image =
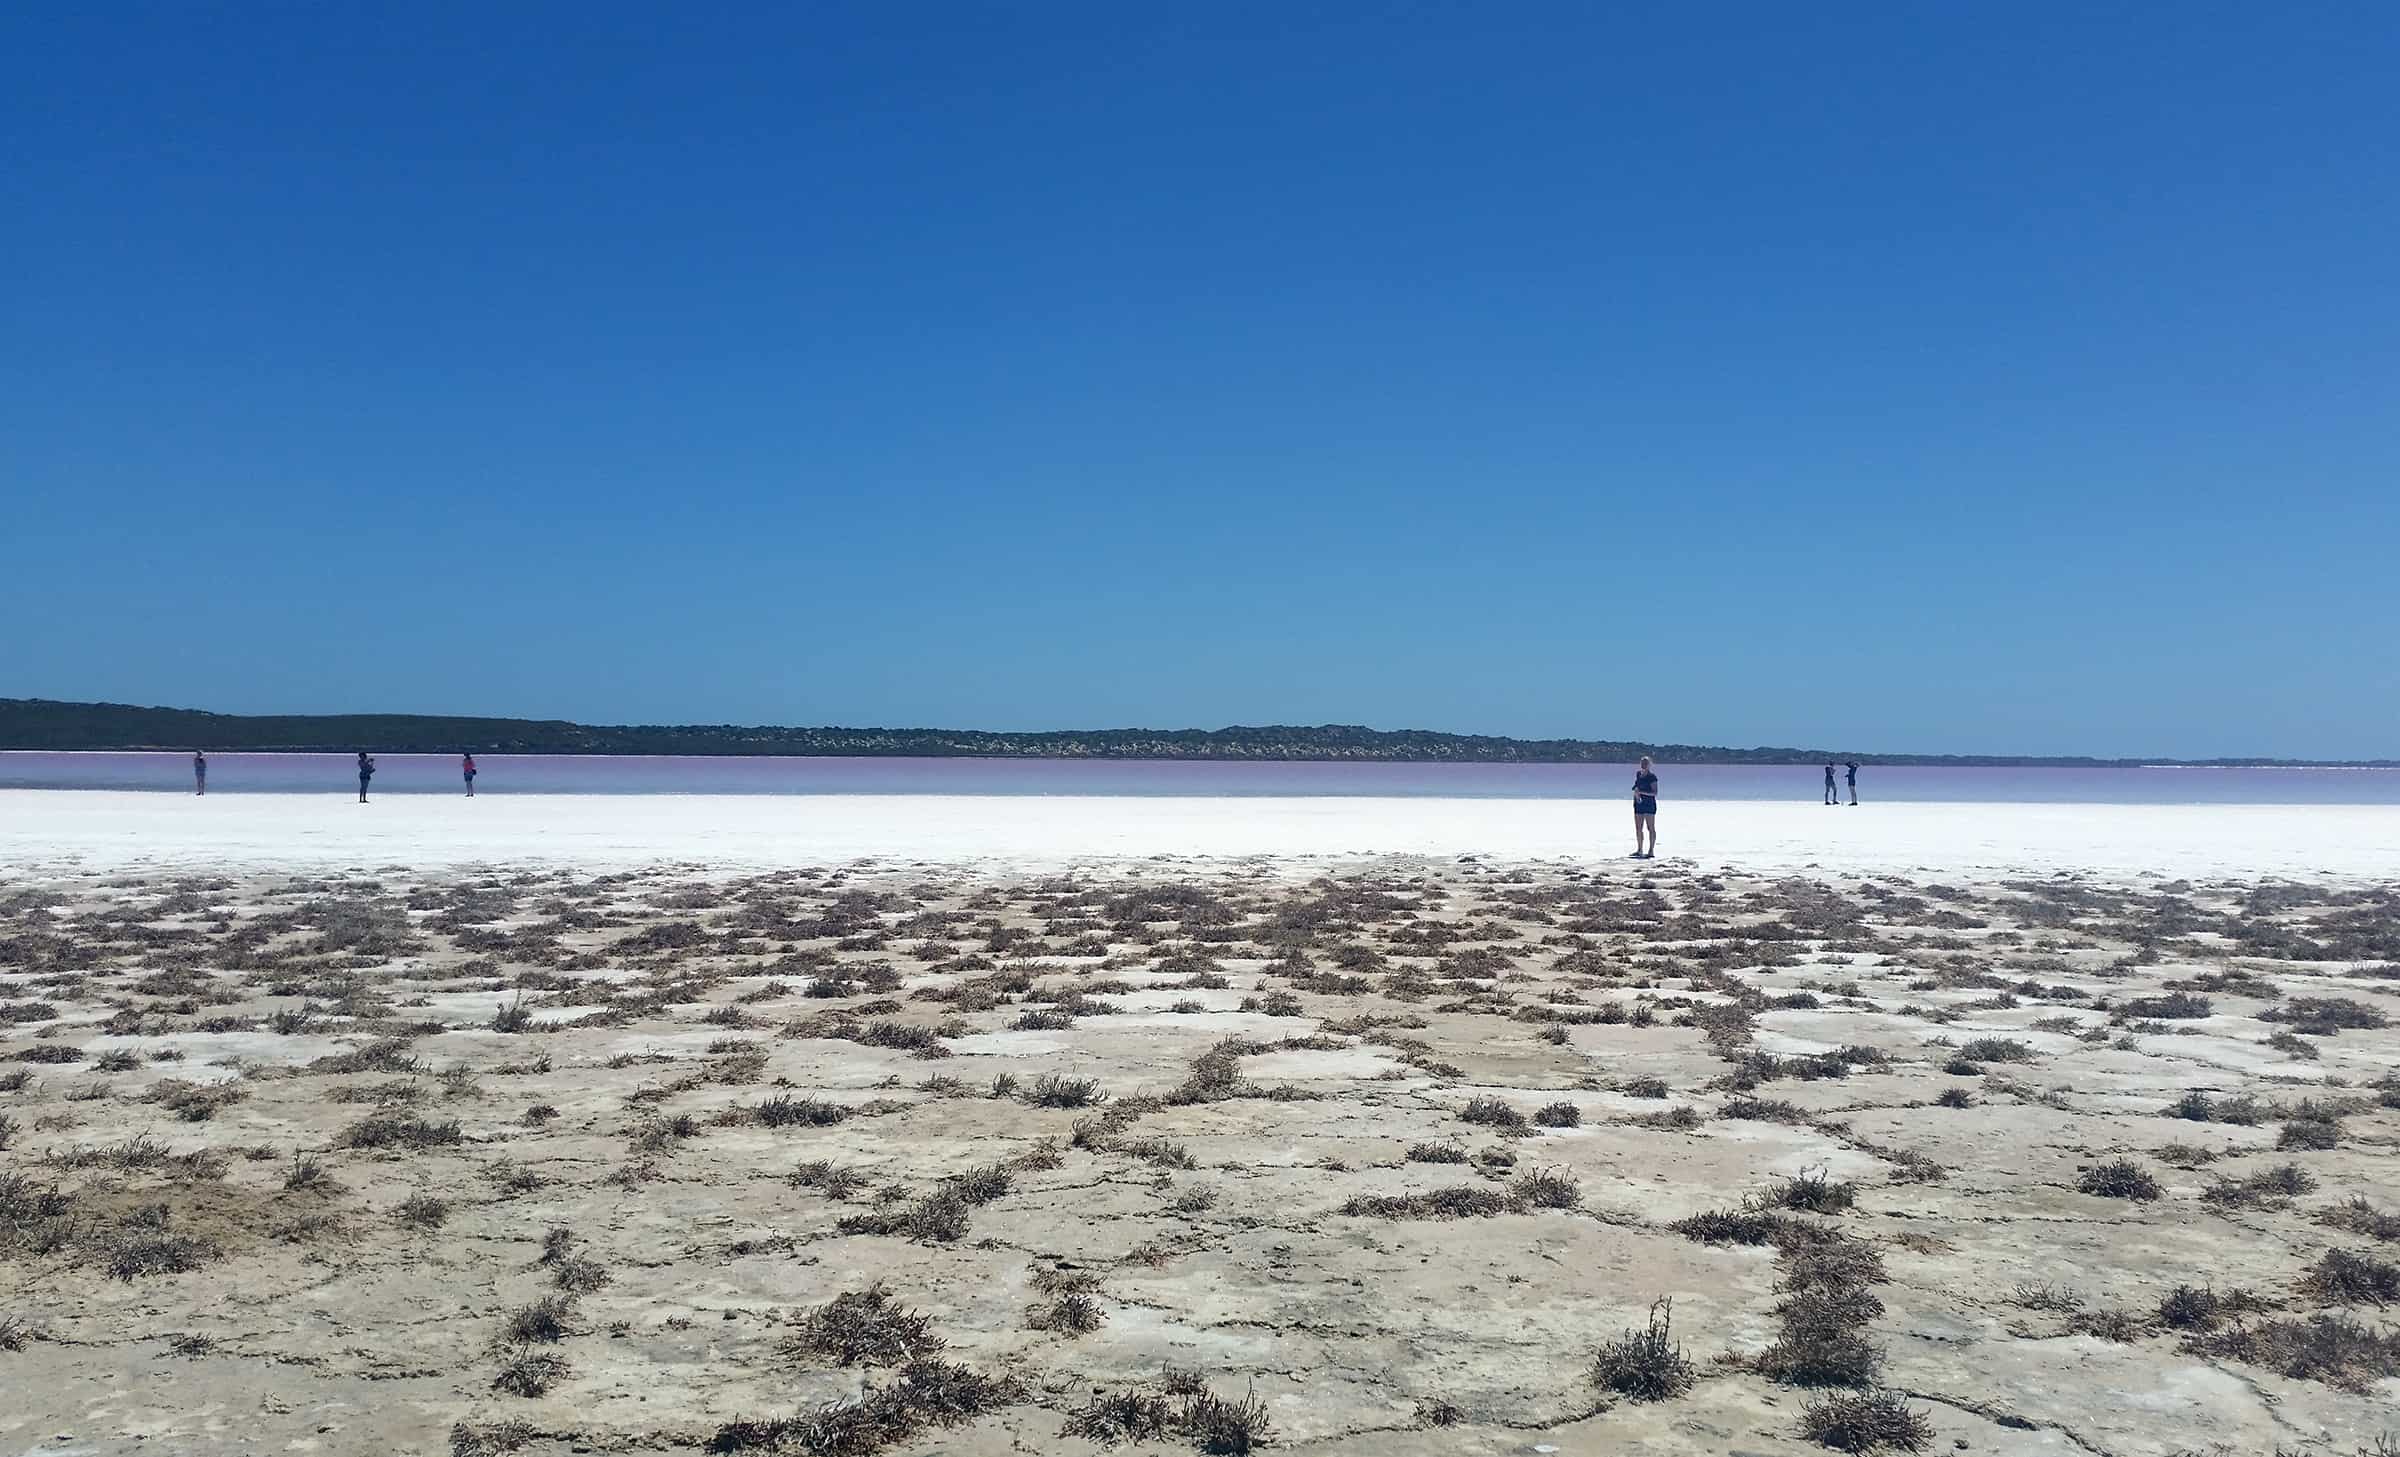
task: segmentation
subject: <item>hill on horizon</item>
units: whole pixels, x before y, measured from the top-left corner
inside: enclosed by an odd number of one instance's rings
[[[191,709],[29,699],[0,699],[0,750],[190,750],[285,752],[429,752],[1049,758],[1517,763],[1625,762],[1646,754],[1673,763],[1812,764],[1852,760],[1887,765],[2082,767],[2173,765],[2204,767],[2400,767],[2400,762],[2239,758],[2192,760],[2074,756],[1921,754],[1771,746],[1739,748],[1618,740],[1530,739],[1356,726],[1232,726],[1213,730],[1140,728],[1014,732],[955,729],[706,725],[585,725],[563,720],[412,714],[234,715]]]

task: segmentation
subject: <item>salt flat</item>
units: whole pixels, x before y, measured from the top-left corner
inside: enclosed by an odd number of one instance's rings
[[[2394,810],[1718,804],[1679,807],[1693,857],[1634,863],[1609,853],[1618,817],[1585,804],[1444,800],[320,798],[43,792],[0,795],[0,1452],[739,1452],[749,1457],[1264,1452],[1369,1457],[1812,1454],[1874,1426],[1883,1449],[2012,1457],[2379,1453],[2400,1395],[2400,892],[2390,873]]]
[[[531,861],[609,867],[676,861],[753,869],[873,858],[1050,866],[1158,856],[1347,858],[1395,854],[1590,861],[1618,858],[1630,847],[1629,807],[1588,801],[1506,799],[858,796],[384,796],[363,807],[348,795],[182,795],[97,791],[0,791],[0,865],[74,861],[88,867],[430,866]],[[2119,876],[2335,876],[2354,879],[2400,874],[2400,806],[2271,806],[1895,803],[1833,809],[1813,802],[1667,801],[1661,817],[1661,855],[1703,867],[1917,873],[2080,870]]]

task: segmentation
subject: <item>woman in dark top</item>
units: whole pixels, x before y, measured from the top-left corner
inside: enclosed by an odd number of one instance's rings
[[[1659,780],[1647,755],[1639,760],[1633,783],[1633,808],[1637,846],[1632,858],[1654,858],[1656,835],[1655,821]]]
[[[1857,777],[1859,766],[1855,761],[1847,761],[1845,765],[1845,774],[1849,796],[1849,804],[1853,806],[1857,805]]]
[[[196,783],[196,794],[204,796],[206,791],[207,763],[204,750],[194,750],[193,765]]]
[[[1824,766],[1824,804],[1834,805],[1839,803],[1836,787],[1835,767],[1829,763]]]
[[[469,752],[462,755],[462,771],[465,784],[465,791],[468,797],[473,797],[475,792],[474,783],[477,771],[473,755]]]
[[[359,802],[364,803],[368,802],[368,790],[369,782],[375,772],[375,764],[366,751],[362,750],[357,753],[357,768],[359,791]]]

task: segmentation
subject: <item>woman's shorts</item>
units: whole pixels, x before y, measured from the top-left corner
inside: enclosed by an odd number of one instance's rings
[[[1657,799],[1637,797],[1634,802],[1634,811],[1637,815],[1648,816],[1654,816],[1657,812]]]

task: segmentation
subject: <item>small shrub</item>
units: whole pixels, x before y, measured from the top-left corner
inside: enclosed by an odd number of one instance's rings
[[[1805,1110],[1786,1100],[1764,1099],[1746,1096],[1729,1099],[1719,1109],[1720,1117],[1773,1122],[1797,1125],[1807,1123],[1809,1116]]]
[[[795,1098],[788,1094],[778,1094],[761,1102],[753,1112],[758,1124],[769,1127],[802,1126],[830,1126],[845,1121],[852,1111],[846,1106],[813,1099]]]
[[[1521,1207],[1511,1198],[1480,1187],[1460,1186],[1424,1194],[1404,1196],[1355,1195],[1337,1210],[1344,1215],[1402,1220],[1486,1217],[1518,1211]]]
[[[2366,1303],[2381,1307],[2400,1300],[2400,1264],[2337,1249],[2328,1251],[2302,1279],[2299,1287],[2306,1293],[2324,1301],[2343,1304]]]
[[[1180,1416],[1180,1426],[1201,1452],[1241,1457],[1267,1441],[1272,1426],[1266,1409],[1252,1391],[1236,1402],[1204,1392],[1189,1397]]]
[[[1098,1329],[1105,1320],[1104,1312],[1087,1292],[1068,1289],[1032,1309],[1028,1322],[1033,1329],[1074,1335],[1085,1334]]]
[[[1567,1128],[1580,1126],[1582,1118],[1579,1108],[1572,1102],[1560,1101],[1541,1107],[1533,1116],[1533,1121],[1542,1127]]]
[[[1680,1346],[1671,1339],[1671,1298],[1663,1297],[1651,1306],[1645,1330],[1627,1330],[1620,1338],[1603,1346],[1595,1357],[1590,1378],[1595,1385],[1638,1402],[1660,1401],[1683,1394],[1695,1384],[1697,1371]]]
[[[105,1238],[101,1247],[101,1264],[110,1276],[123,1282],[150,1275],[187,1273],[223,1257],[223,1248],[211,1240],[141,1227],[122,1228]]]
[[[1850,1453],[1870,1453],[1887,1447],[1910,1453],[1920,1451],[1932,1440],[1933,1430],[1927,1415],[1910,1409],[1902,1397],[1887,1391],[1830,1395],[1811,1399],[1802,1409],[1801,1434],[1825,1446]]]
[[[799,1164],[785,1178],[796,1187],[813,1188],[836,1200],[847,1199],[866,1186],[867,1179],[856,1171],[819,1160]]]
[[[2314,1380],[2349,1391],[2364,1392],[2374,1380],[2400,1375],[2400,1332],[2372,1329],[2339,1315],[2318,1314],[2304,1319],[2281,1319],[2236,1325],[2222,1331],[2189,1337],[2183,1347],[2194,1354],[2235,1359],[2268,1369],[2292,1379]]]
[[[1106,1445],[1130,1441],[1147,1441],[1163,1436],[1176,1424],[1177,1407],[1164,1396],[1129,1391],[1095,1396],[1091,1402],[1069,1411],[1063,1434]]]
[[[1412,1162],[1443,1164],[1464,1164],[1470,1161],[1468,1151],[1462,1146],[1455,1144],[1439,1144],[1426,1142],[1411,1145],[1406,1154],[1407,1161]]]
[[[1055,1074],[1044,1074],[1023,1097],[1026,1102],[1035,1106],[1058,1108],[1077,1108],[1094,1106],[1107,1100],[1096,1079],[1066,1077]]]
[[[296,1152],[291,1166],[287,1169],[284,1180],[284,1188],[289,1191],[330,1192],[339,1187],[322,1161],[312,1155]]]
[[[2115,1009],[2120,1019],[2161,1020],[2194,1020],[2209,1017],[2214,1010],[2209,998],[2191,993],[2178,991],[2150,997],[2130,999]]]
[[[1559,1171],[1540,1171],[1519,1176],[1510,1186],[1510,1193],[1519,1204],[1533,1208],[1569,1209],[1580,1205],[1580,1190],[1574,1179]]]
[[[2010,1297],[2016,1305],[2029,1309],[2059,1312],[2073,1312],[2081,1309],[2085,1303],[2082,1295],[2070,1287],[2047,1283],[2020,1283]]]
[[[2318,1223],[2389,1242],[2400,1241],[2400,1215],[2380,1210],[2362,1196],[2354,1196],[2348,1203],[2318,1212],[2315,1217]]]
[[[1978,1063],[1996,1062],[2003,1063],[2031,1062],[2037,1056],[2031,1047],[2018,1040],[2003,1038],[1979,1038],[1969,1041],[1956,1051],[1959,1058]]]
[[[520,992],[509,1001],[498,1007],[489,1023],[490,1029],[504,1033],[521,1033],[533,1025],[533,1013]]]
[[[1822,1168],[1803,1171],[1770,1191],[1767,1201],[1775,1206],[1824,1214],[1838,1213],[1851,1207],[1855,1203],[1856,1185],[1847,1181],[1831,1181]]]
[[[493,1391],[529,1398],[541,1396],[554,1384],[565,1377],[570,1368],[565,1358],[553,1352],[521,1351],[507,1361],[493,1379]]]
[[[846,1234],[881,1234],[905,1237],[920,1243],[952,1243],[964,1237],[970,1229],[970,1203],[954,1188],[944,1187],[896,1211],[884,1211],[847,1217],[837,1223],[837,1231]]]
[[[840,1366],[896,1366],[938,1354],[947,1343],[931,1330],[930,1318],[901,1307],[882,1284],[875,1283],[860,1291],[844,1292],[828,1304],[808,1311],[801,1322],[798,1333],[785,1342],[786,1353],[825,1358]]]
[[[1933,1101],[1938,1106],[1954,1109],[1964,1109],[1974,1106],[1973,1099],[1964,1088],[1953,1087],[1944,1090]]]
[[[502,1339],[509,1344],[523,1345],[556,1343],[570,1333],[570,1325],[574,1312],[574,1302],[565,1296],[549,1296],[519,1309],[510,1315],[503,1326]]]
[[[1880,1368],[1883,1352],[1863,1335],[1862,1326],[1881,1305],[1865,1292],[1838,1285],[1798,1291],[1779,1307],[1782,1327],[1777,1339],[1756,1360],[1760,1373],[1787,1384],[1812,1387],[1869,1385]]]
[[[1713,1211],[1686,1217],[1669,1227],[1695,1242],[1752,1246],[1783,1243],[1792,1237],[1796,1222],[1783,1215],[1747,1210]]]
[[[1504,1100],[1493,1096],[1483,1095],[1470,1099],[1460,1112],[1459,1117],[1466,1122],[1505,1129],[1522,1129],[1527,1125],[1524,1115]]]
[[[2321,998],[2297,997],[2258,1013],[2261,1021],[2288,1023],[2292,1031],[2310,1036],[2331,1036],[2342,1029],[2378,1029],[2388,1025],[2388,1018],[2380,1009],[2348,998]]]
[[[2296,1118],[2283,1124],[2276,1145],[2279,1150],[2324,1151],[2339,1147],[2343,1137],[2341,1125],[2331,1118]]]
[[[2086,1194],[2146,1202],[2160,1198],[2162,1191],[2155,1177],[2130,1160],[2119,1159],[2098,1165],[2084,1171],[2078,1180],[2077,1188]]]
[[[532,1442],[538,1433],[529,1425],[515,1420],[472,1427],[463,1422],[455,1423],[449,1435],[451,1457],[503,1457]]]
[[[956,1192],[967,1204],[978,1206],[990,1203],[1007,1194],[1012,1184],[1011,1170],[1004,1163],[974,1167],[963,1173],[951,1176],[943,1181],[944,1188]]]
[[[2158,1320],[2172,1329],[2206,1332],[2230,1319],[2266,1308],[2266,1302],[2246,1291],[2234,1290],[2220,1293],[2208,1288],[2180,1285],[2160,1302]]]
[[[459,1143],[462,1137],[458,1120],[436,1123],[401,1112],[378,1112],[353,1123],[337,1137],[339,1146],[354,1148],[399,1148],[418,1149]]]
[[[2129,1344],[2149,1334],[2148,1321],[2142,1316],[2127,1310],[2109,1309],[2077,1313],[2069,1324],[2076,1333],[2092,1335],[2118,1344]]]
[[[2272,1203],[2281,1203],[2317,1188],[2317,1180],[2293,1163],[2287,1163],[2237,1180],[2220,1180],[2202,1192],[2202,1200],[2217,1208],[2253,1208]]]

